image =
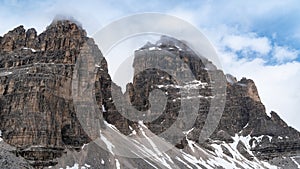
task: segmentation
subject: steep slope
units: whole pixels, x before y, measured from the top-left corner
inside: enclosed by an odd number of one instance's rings
[[[184,43],[176,39],[164,36],[155,44],[148,44],[135,51],[133,82],[128,84],[124,95],[119,87],[112,82],[108,73],[106,61],[92,39],[87,37],[85,31],[71,20],[53,21],[42,34],[38,35],[34,29],[26,30],[21,26],[9,32],[0,38],[0,128],[3,140],[0,144],[9,143],[13,148],[4,151],[0,150],[0,155],[13,156],[9,158],[3,158],[5,163],[13,158],[20,160],[19,167],[29,168],[24,159],[35,168],[41,168],[50,166],[54,168],[129,168],[275,168],[279,166],[285,168],[299,168],[300,136],[299,132],[287,125],[276,113],[272,112],[270,117],[266,114],[264,106],[261,102],[255,85],[252,80],[244,78],[238,81],[232,75],[226,75],[203,56],[197,54]],[[214,92],[213,87],[217,84],[225,84],[219,87],[225,97],[225,107],[220,120],[216,117],[218,124],[210,137],[199,141],[211,108],[217,109],[218,105],[212,103],[215,98],[223,98]],[[175,136],[165,133],[176,124]],[[185,123],[185,118],[195,117],[195,121],[189,124]],[[163,92],[157,94],[161,97],[152,98],[151,93],[159,90]],[[92,110],[94,101],[100,109],[96,111]],[[158,69],[156,63],[160,64],[164,69]],[[212,79],[211,75],[215,75],[221,79]],[[161,103],[165,103],[165,107],[160,107]],[[128,156],[121,156],[125,151]],[[130,119],[123,116],[129,114]],[[95,98],[90,98],[92,93]]]

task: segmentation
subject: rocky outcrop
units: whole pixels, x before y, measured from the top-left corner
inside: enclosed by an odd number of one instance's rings
[[[238,151],[246,158],[251,161],[251,159],[252,161],[254,157],[248,153],[250,152],[247,151],[247,149],[243,142],[239,141],[236,148],[237,148]]]

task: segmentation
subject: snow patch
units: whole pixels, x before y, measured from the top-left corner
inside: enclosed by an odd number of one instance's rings
[[[30,50],[34,53],[38,51],[32,48],[23,47],[22,49],[25,50]]]
[[[183,134],[187,135],[192,131],[194,130],[194,127],[192,128],[191,129],[187,131],[183,131]]]
[[[82,144],[84,145],[80,148],[83,149],[85,149],[83,148],[89,144]]]
[[[242,128],[244,129],[248,127],[249,123],[248,123]]]
[[[2,72],[1,71],[0,76],[6,76],[12,74],[14,72]]]
[[[108,127],[118,132],[120,132],[115,126],[111,124],[104,120],[104,124]]]
[[[100,132],[100,137],[105,144],[106,144],[107,148],[108,149],[111,154],[112,152],[112,155],[114,155],[114,151],[113,153],[112,148],[116,147],[101,133],[101,130]]]
[[[147,128],[147,126],[144,126],[146,125],[142,122],[144,121],[138,121],[138,124],[142,127]]]
[[[75,163],[74,166],[71,167],[67,166],[66,169],[79,169],[79,164]]]
[[[180,51],[184,50],[180,47],[176,45],[174,46]]]
[[[139,129],[141,133],[144,137],[146,141],[150,144],[151,147],[148,147],[144,144],[146,143],[139,143],[138,141],[134,140],[137,144],[136,145],[143,153],[147,155],[149,159],[156,161],[167,168],[172,169],[172,168],[168,162],[174,163],[170,157],[165,153],[161,152],[157,146],[152,140],[152,139],[148,137],[146,133],[149,130],[147,130],[147,126],[144,125],[143,121],[139,121],[138,123],[139,125]],[[136,154],[136,153],[132,151],[132,152]],[[151,165],[150,161],[149,164]],[[155,168],[157,167],[152,166]],[[146,160],[145,161],[148,163]],[[146,130],[144,130],[145,128]]]
[[[120,165],[119,161],[117,160],[119,159],[115,159],[116,164],[116,168],[119,169],[121,168]]]
[[[191,149],[194,153],[195,151],[194,146],[192,146],[196,143],[195,142],[188,139],[186,139],[188,143],[188,145]]]
[[[104,105],[102,105],[102,112],[107,112]]]
[[[293,158],[295,157],[291,157],[291,160],[296,164],[298,169],[300,169],[300,164]]]
[[[243,87],[244,87],[248,86],[246,84],[238,83],[236,84]]]
[[[194,165],[198,168],[201,169],[197,164],[199,163],[200,164],[209,169],[213,169],[210,165],[206,164],[206,162],[202,160],[199,160],[195,157],[191,155],[184,152],[183,153],[183,158],[188,162]]]
[[[211,166],[215,166],[211,168],[216,168],[217,166],[221,166],[227,169],[228,168],[240,168],[237,166],[242,166],[245,168],[263,168],[267,169],[271,168],[273,169],[277,168],[277,167],[270,164],[269,163],[258,160],[253,154],[250,147],[249,142],[250,141],[252,137],[250,135],[246,136],[241,136],[237,134],[233,137],[234,142],[232,143],[220,142],[216,142],[210,145],[215,148],[215,157],[210,158],[205,162]],[[237,149],[238,142],[240,142],[241,141],[246,146],[246,150],[249,154],[253,156],[254,158],[251,162],[242,155],[240,153]],[[224,154],[221,146],[222,146],[226,147],[232,156],[232,157],[225,154]],[[197,145],[196,148],[198,148]]]
[[[270,142],[271,142],[271,141],[273,137],[268,135],[264,135],[257,137],[252,137],[254,138],[259,142],[261,142],[263,137],[266,136],[267,136]]]
[[[187,168],[192,169],[194,168],[189,165],[184,161],[178,157],[177,158],[177,155],[175,159],[184,164]]]
[[[146,127],[141,120],[140,122],[139,120],[139,123],[142,127],[140,128],[140,130],[150,144],[153,148],[156,153],[157,154],[161,154],[161,153],[158,149],[157,147],[152,140],[148,137],[147,136],[144,131],[143,128],[141,128],[144,127],[145,129]]]
[[[91,166],[92,165],[84,164],[84,166],[90,168]]]
[[[187,89],[187,90],[194,89],[202,89],[208,86],[208,83],[199,81],[198,80],[194,80],[189,82],[188,82],[183,85],[176,85],[172,84],[162,85],[157,85],[158,88],[172,88]]]
[[[271,136],[266,136],[268,137],[270,142],[271,142],[271,141],[273,137]]]
[[[130,126],[129,125],[129,129],[133,132],[129,135],[136,135],[137,134],[135,130]]]
[[[151,47],[147,49],[151,51],[154,50],[161,50],[161,48],[157,47]]]

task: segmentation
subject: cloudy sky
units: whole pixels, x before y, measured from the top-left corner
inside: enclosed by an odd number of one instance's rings
[[[215,1],[210,0],[204,1],[179,1],[181,0],[163,1],[158,0],[150,1],[141,1],[135,0],[117,1],[85,0],[87,1],[74,0],[46,0],[42,1],[26,0],[0,0],[0,34],[2,35],[13,28],[21,24],[28,28],[35,27],[40,34],[51,22],[56,15],[72,16],[81,23],[88,33],[91,36],[106,25],[122,17],[143,12],[159,12],[173,15],[183,19],[189,22],[201,30],[213,44],[216,49],[224,71],[233,75],[239,79],[245,77],[253,79],[256,83],[262,100],[266,107],[268,112],[272,110],[276,111],[288,124],[300,130],[300,28],[300,2],[296,0],[248,1],[227,1],[223,0]]]

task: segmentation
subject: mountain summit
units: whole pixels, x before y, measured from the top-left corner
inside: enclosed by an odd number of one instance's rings
[[[160,40],[154,44],[148,43],[135,51],[133,67],[135,72],[132,83],[128,83],[125,94],[121,93],[121,88],[112,81],[108,73],[107,62],[93,40],[87,36],[85,31],[73,21],[65,20],[56,20],[40,35],[33,29],[25,30],[23,26],[17,27],[0,38],[0,128],[1,132],[0,151],[0,168],[42,168],[46,167],[61,168],[73,167],[84,168],[227,168],[298,168],[300,163],[299,155],[300,151],[300,133],[283,121],[276,112],[271,112],[271,117],[266,114],[265,108],[260,99],[255,83],[250,79],[244,78],[238,81],[233,75],[226,75],[203,56],[199,56],[182,41],[163,35]],[[212,80],[210,74],[215,74],[224,79],[225,108],[215,129],[210,136],[203,141],[200,137],[211,109],[218,109],[217,105],[212,104],[213,99],[219,97],[213,91],[214,84],[219,82]],[[132,114],[139,118],[156,117],[150,121],[138,121],[124,117],[124,113]],[[179,126],[174,130],[179,137],[172,137],[166,133],[174,125]],[[185,118],[193,118],[191,111],[195,113],[194,123],[189,124],[185,123]],[[159,90],[164,97],[153,98],[151,93]],[[125,149],[129,149],[133,157],[120,155]],[[174,68],[168,72],[155,68],[157,63],[163,68]],[[177,79],[183,79],[189,76],[188,69],[194,79],[181,82]],[[94,101],[100,109],[96,111],[92,111]],[[80,100],[73,99],[76,94],[81,94]],[[73,90],[74,84],[84,88]],[[92,72],[91,76],[85,76],[85,72]],[[187,106],[196,100],[197,105]],[[95,96],[90,101],[90,92]],[[167,151],[162,151],[167,147],[172,147]],[[164,107],[159,107],[162,103],[166,103]],[[82,67],[77,67],[79,62]],[[79,109],[81,114],[76,113]]]

